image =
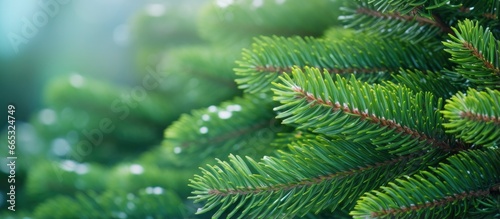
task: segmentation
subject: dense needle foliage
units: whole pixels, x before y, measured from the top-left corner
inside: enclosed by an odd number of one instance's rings
[[[147,90],[147,96],[139,99],[133,88],[116,86],[88,78],[78,87],[66,79],[55,81],[46,91],[48,109],[39,113],[57,114],[57,122],[48,123],[35,117],[32,122],[37,138],[51,160],[32,158],[39,164],[28,169],[28,164],[19,163],[19,171],[27,175],[25,195],[35,207],[22,210],[20,214],[37,218],[402,218],[500,218],[500,16],[500,1],[494,0],[405,0],[323,0],[229,1],[215,0],[206,4],[192,20],[179,13],[186,25],[172,25],[181,33],[192,33],[195,27],[199,35],[189,38],[181,34],[157,31],[168,16],[152,18],[139,17],[135,22],[139,86],[146,76],[158,79],[158,85]],[[78,152],[89,131],[99,126],[103,118],[109,118],[116,129],[107,134],[84,156]],[[72,148],[66,153],[49,153],[61,141]]]

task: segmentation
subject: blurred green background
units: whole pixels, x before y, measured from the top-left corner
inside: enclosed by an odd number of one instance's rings
[[[114,136],[103,136],[103,145],[109,145],[108,149],[96,149],[86,158],[71,156],[69,147],[84,139],[82,135],[86,129],[91,133],[101,120],[111,118],[122,111],[113,112],[109,109],[113,101],[121,101],[133,92],[133,87],[141,87],[144,76],[151,69],[157,73],[160,61],[170,49],[183,45],[195,45],[201,42],[197,35],[196,20],[199,9],[207,1],[199,0],[178,1],[174,0],[149,0],[135,1],[113,0],[91,0],[79,1],[35,0],[20,1],[0,0],[0,106],[5,109],[3,114],[6,118],[8,104],[15,104],[16,132],[16,153],[18,157],[16,169],[16,192],[17,210],[30,216],[36,204],[49,197],[64,193],[64,189],[72,194],[75,186],[74,176],[64,175],[61,179],[50,181],[57,166],[51,167],[50,162],[75,164],[74,160],[95,162],[110,167],[117,162],[131,159],[140,152],[160,143],[165,128],[182,111],[188,110],[181,107],[167,118],[157,118],[150,109],[158,106],[144,107],[143,116],[159,120],[156,124],[149,124],[137,138],[132,137],[119,142],[120,136],[136,133],[133,128],[134,122],[141,121],[135,112],[135,105],[130,105],[130,114],[123,119],[127,124],[114,121],[113,125],[127,127],[116,129]],[[3,173],[0,177],[0,212],[7,211],[8,166],[2,165],[0,169]],[[108,174],[99,170],[104,167],[97,166],[91,184],[86,187],[99,190],[100,186],[96,181]],[[6,164],[8,154],[6,141],[1,141],[1,164]],[[6,135],[7,119],[0,123],[3,139],[7,139]],[[127,149],[115,148],[120,144],[136,144],[127,153]],[[152,93],[161,101],[161,91],[156,90]],[[67,184],[68,188],[62,188],[60,184]]]
[[[31,0],[22,1],[0,0],[0,85],[2,89],[0,101],[4,107],[9,103],[14,103],[17,107],[16,117],[21,121],[27,121],[32,112],[43,107],[43,90],[46,84],[54,78],[77,74],[97,78],[102,81],[111,81],[117,84],[133,84],[136,76],[135,72],[141,68],[136,65],[133,50],[138,44],[137,33],[132,33],[134,23],[142,13],[149,15],[150,19],[157,18],[178,12],[182,9],[186,17],[195,16],[202,0],[198,1],[176,1],[172,0],[156,1],[151,0],[133,1],[114,0],[100,1],[96,0],[80,1],[60,1],[68,3],[62,4],[57,1]],[[24,19],[28,20],[34,25],[37,32],[33,37],[27,39],[26,43],[22,42],[15,46],[9,34],[12,33],[22,37],[26,23]],[[47,5],[55,14],[54,18],[49,15],[46,24],[38,27],[33,23],[33,19],[45,20],[40,16],[35,16],[41,11],[45,12]],[[195,26],[187,26],[185,31],[191,31],[194,36]],[[158,32],[167,31],[168,26],[158,26]],[[46,2],[56,2],[58,6],[57,10]],[[168,41],[165,36],[157,35],[157,39]],[[172,20],[173,26],[178,21]],[[157,41],[149,43],[161,43]],[[144,30],[148,28],[143,26]],[[18,47],[17,53],[15,47]]]

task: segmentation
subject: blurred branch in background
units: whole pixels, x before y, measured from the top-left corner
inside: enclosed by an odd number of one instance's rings
[[[163,129],[181,113],[197,106],[186,103],[181,108],[164,99],[166,94],[177,97],[179,92],[165,84],[167,75],[160,75],[164,70],[158,67],[166,52],[182,45],[193,45],[203,43],[198,36],[195,23],[198,9],[205,1],[139,1],[127,2],[118,0],[110,1],[87,1],[37,0],[18,2],[1,0],[0,5],[0,84],[1,90],[0,105],[14,104],[16,108],[17,130],[17,154],[16,177],[18,210],[32,211],[31,206],[55,194],[72,194],[76,191],[88,189],[99,190],[95,180],[81,188],[84,178],[70,178],[67,171],[77,175],[88,172],[84,168],[74,171],[63,164],[92,161],[107,165],[132,158],[161,140]],[[2,211],[7,209],[5,200],[9,185],[2,179],[1,184]],[[96,173],[85,178],[102,177],[106,174]],[[0,151],[6,154],[7,146],[2,142]],[[3,177],[7,177],[8,169],[2,165]],[[182,86],[182,81],[178,81],[169,85]],[[96,171],[94,164],[87,168]],[[1,124],[4,131],[7,124]],[[79,167],[88,167],[82,163]]]

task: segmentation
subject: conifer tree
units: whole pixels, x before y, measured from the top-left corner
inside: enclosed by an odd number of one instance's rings
[[[30,163],[19,164],[19,172],[27,176],[22,197],[33,208],[25,207],[18,212],[1,214],[5,218],[199,218],[500,218],[500,121],[500,21],[500,3],[496,0],[463,1],[345,0],[280,0],[272,1],[238,0],[231,1],[215,0],[206,4],[197,16],[187,17],[181,12],[153,18],[141,12],[134,22],[136,34],[138,81],[135,87],[120,86],[87,78],[78,78],[81,84],[67,78],[54,81],[45,94],[48,108],[39,113],[55,115],[52,122],[34,115],[31,130],[43,156],[32,154]],[[103,118],[109,118],[116,127],[87,153],[81,154],[82,139],[90,142],[87,131],[99,126]],[[142,98],[125,99],[123,94],[133,95],[134,90],[151,71],[163,80]],[[184,25],[175,24],[171,32],[157,32],[164,19],[179,16]],[[110,105],[117,100],[121,110],[110,114]],[[192,33],[195,28],[199,34],[188,38],[178,33]]]

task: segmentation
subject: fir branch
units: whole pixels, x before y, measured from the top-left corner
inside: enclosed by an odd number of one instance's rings
[[[463,43],[463,47],[468,50],[469,50],[472,55],[482,62],[484,66],[495,74],[500,76],[500,70],[497,66],[496,68],[493,63],[486,59],[479,49],[473,46],[470,42],[464,41]]]
[[[433,19],[421,16],[415,15],[411,15],[403,14],[399,12],[383,12],[375,10],[370,8],[364,7],[360,7],[356,9],[356,13],[363,15],[369,16],[386,20],[399,20],[405,22],[415,22],[419,24],[419,26],[428,26],[426,25],[434,26],[440,28],[443,33],[447,33],[451,34],[453,33],[450,27],[442,22],[440,18],[435,15],[432,16]],[[412,11],[416,11],[413,8]]]
[[[495,117],[491,117],[487,115],[476,113],[469,111],[462,111],[458,113],[462,119],[474,121],[479,122],[489,123],[493,123],[495,126],[499,126],[500,128],[500,118]]]
[[[442,7],[450,7],[454,6],[447,0],[436,0],[432,1],[424,0],[367,0],[369,1],[363,0],[356,0],[362,4],[366,4],[368,3],[378,11],[383,12],[391,12],[398,11],[404,14],[415,14],[421,10],[427,10]]]
[[[322,69],[332,74],[349,74],[356,73],[367,74],[379,72],[392,72],[398,70],[395,68],[392,69],[388,68],[382,68],[384,67],[379,68],[375,67],[376,68],[324,68]],[[258,71],[266,72],[270,73],[274,72],[280,74],[280,75],[284,73],[291,72],[294,67],[290,66],[291,67],[284,67],[264,66],[255,66],[255,70]]]
[[[381,149],[389,150],[393,153],[402,155],[432,148],[448,151],[462,150],[458,146],[450,143],[439,128],[441,123],[441,118],[435,108],[441,109],[441,102],[428,93],[413,93],[408,88],[400,87],[385,87],[378,85],[370,85],[356,81],[354,77],[348,81],[337,75],[335,82],[328,73],[321,74],[318,69],[306,68],[305,72],[298,68],[292,71],[293,78],[287,74],[281,77],[282,84],[276,84],[275,99],[281,102],[282,106],[274,108],[279,112],[278,118],[285,118],[283,122],[299,124],[299,128],[312,128],[314,132],[332,136],[343,135],[347,140],[361,141],[368,140]]]
[[[198,165],[198,163],[183,159],[182,157],[197,156],[201,162],[206,158],[212,157],[216,154],[227,154],[237,152],[241,154],[252,155],[256,153],[263,153],[271,150],[267,147],[274,138],[276,133],[283,130],[278,124],[272,111],[273,104],[271,100],[248,95],[242,98],[238,97],[231,101],[224,102],[219,106],[211,106],[207,108],[193,111],[190,115],[184,115],[165,130],[165,136],[164,145],[177,154],[178,159],[183,160],[186,165]],[[260,149],[254,148],[248,146],[258,144],[262,145]],[[264,137],[260,136],[264,133],[272,133]]]
[[[410,205],[410,207],[403,206],[398,209],[388,208],[390,209],[382,209],[378,212],[372,212],[370,216],[372,218],[382,218],[386,216],[397,215],[411,214],[411,212],[422,211],[428,209],[441,208],[469,199],[482,198],[490,195],[488,188],[484,190],[472,191],[467,192],[463,192],[459,194],[454,194],[451,196],[447,196],[441,199],[430,202],[419,204],[414,205]],[[416,215],[411,215],[410,218]]]
[[[436,44],[437,40],[443,35],[447,33],[452,33],[450,26],[440,19],[437,13],[433,13],[430,9],[437,6],[429,4],[425,1],[415,2],[409,4],[407,1],[400,1],[396,4],[392,1],[355,1],[349,2],[348,6],[343,9],[347,14],[339,18],[346,22],[346,26],[352,28],[372,34],[376,34],[385,37],[397,37],[403,41],[415,44],[422,42]],[[443,3],[435,3],[439,5]]]
[[[487,28],[485,29],[476,22],[469,20],[464,20],[466,21],[460,22],[457,29],[453,29],[456,36],[450,35],[451,39],[442,43],[448,48],[444,50],[448,52],[452,55],[451,61],[452,61],[459,65],[454,69],[456,72],[469,80],[481,89],[490,87],[491,88],[500,88],[500,65],[499,61],[500,53],[500,42],[496,40],[491,31]]]
[[[309,187],[323,183],[327,181],[330,182],[335,179],[342,179],[348,177],[352,177],[366,171],[372,171],[375,169],[387,167],[399,164],[404,161],[407,162],[416,158],[419,157],[414,154],[405,156],[401,156],[380,162],[364,166],[360,166],[350,169],[330,174],[309,178],[302,179],[298,181],[280,184],[274,184],[269,186],[257,187],[254,188],[250,187],[246,188],[226,189],[222,190],[216,189],[212,189],[208,191],[208,194],[211,194],[219,196],[242,195],[247,195],[251,194],[256,195],[262,193],[271,193],[281,191],[288,191],[294,189],[299,189],[305,187]],[[234,160],[236,158],[230,157]],[[223,162],[219,160],[219,163]]]
[[[242,60],[237,62],[240,66],[234,70],[239,77],[236,81],[241,88],[251,93],[269,90],[272,82],[277,80],[280,74],[288,72],[294,67],[302,68],[309,66],[324,69],[332,74],[343,74],[347,76],[353,73],[357,75],[358,79],[372,82],[387,78],[389,74],[396,72],[401,68],[425,70],[437,70],[443,68],[443,64],[447,64],[445,55],[436,44],[416,45],[405,43],[395,39],[386,39],[360,33],[354,38],[330,39],[301,38],[265,37],[256,38],[251,50],[244,50]],[[370,41],[361,40],[370,37]]]
[[[347,195],[353,197],[378,186],[399,175],[414,172],[426,160],[414,155],[404,156],[397,156],[391,155],[364,144],[358,144],[342,140],[329,141],[325,139],[304,139],[292,144],[290,153],[280,152],[279,158],[265,157],[258,163],[250,158],[245,161],[238,156],[230,155],[230,162],[219,161],[219,166],[208,166],[208,169],[202,169],[203,176],[196,175],[190,186],[196,189],[192,198],[198,201],[206,201],[205,206],[199,211],[202,213],[222,205],[214,216],[216,218],[225,211],[230,211],[229,216],[238,214],[239,218],[250,216],[258,218],[301,215],[311,211],[316,212],[326,209],[334,210],[338,207],[349,209],[353,204],[352,199],[346,199]],[[246,209],[239,213],[238,208],[243,208],[244,205]],[[363,180],[365,184],[357,184],[358,180]],[[434,154],[437,158],[442,155]]]
[[[359,117],[361,121],[367,121],[373,124],[377,124],[380,128],[384,129],[388,128],[393,130],[397,133],[401,133],[419,141],[425,141],[429,144],[435,145],[435,146],[444,150],[450,150],[450,146],[444,143],[418,132],[417,130],[413,130],[408,127],[397,122],[393,120],[378,116],[374,114],[369,115],[366,111],[362,112],[356,108],[350,109],[348,103],[341,103],[337,102],[333,103],[328,100],[326,101],[322,100],[321,97],[316,97],[312,94],[304,90],[300,87],[293,87],[293,90],[299,95],[296,95],[296,99],[306,99],[309,107],[319,106],[330,107],[333,113],[337,113],[341,111],[347,114],[349,114],[355,117]]]
[[[355,208],[350,214],[355,218],[384,218],[391,217],[404,218],[427,217],[431,215],[435,217],[445,218],[450,217],[462,217],[467,213],[461,209],[461,206],[468,205],[477,206],[480,199],[487,197],[491,197],[491,189],[500,182],[500,173],[498,167],[500,164],[500,150],[473,151],[464,151],[447,159],[449,163],[441,163],[439,168],[422,171],[415,175],[401,178],[382,187],[378,190],[365,194],[358,202]]]
[[[443,124],[447,132],[454,134],[466,142],[486,146],[497,146],[500,142],[500,132],[497,131],[500,129],[500,92],[497,90],[486,89],[486,91],[478,91],[473,89],[469,89],[466,94],[460,92],[448,100],[442,113],[448,121]]]

